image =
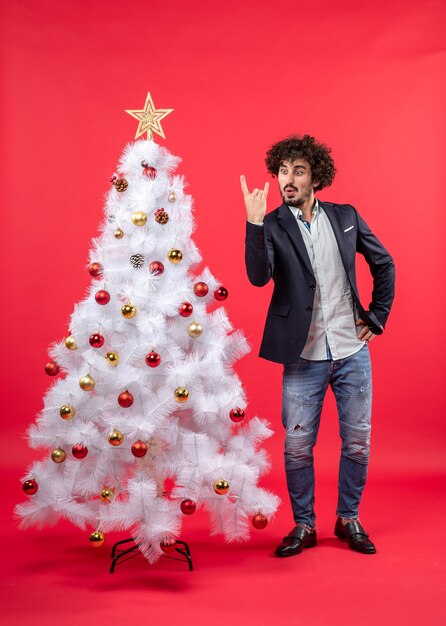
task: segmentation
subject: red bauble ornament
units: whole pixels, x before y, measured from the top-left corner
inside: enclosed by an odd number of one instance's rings
[[[191,303],[187,302],[183,302],[179,307],[179,314],[184,317],[188,317],[192,314],[193,310],[193,306]]]
[[[88,269],[88,270],[91,276],[95,278],[98,278],[102,276],[103,268],[103,266],[99,263],[95,262],[91,264],[90,265]]]
[[[95,295],[95,299],[98,304],[102,305],[106,305],[110,300],[110,295],[108,291],[104,290],[99,290]]]
[[[221,301],[225,300],[228,296],[228,291],[225,287],[221,286],[216,290],[214,292],[214,297],[217,301]]]
[[[239,408],[234,408],[236,409],[231,409],[230,414],[230,419],[234,422],[240,422],[244,419],[245,415],[245,411],[243,409]]]
[[[185,515],[189,515],[193,514],[196,510],[196,503],[190,499],[186,499],[181,502],[181,510]]]
[[[199,282],[194,285],[194,291],[195,295],[199,297],[203,297],[207,295],[209,288],[207,284],[203,282]]]
[[[159,354],[153,351],[148,354],[147,354],[145,359],[148,366],[153,368],[157,367],[160,363],[161,362],[161,358]]]
[[[132,445],[131,450],[132,453],[135,457],[140,458],[144,457],[147,452],[147,446],[144,442],[140,441],[137,441]]]
[[[32,495],[36,493],[38,489],[38,485],[37,481],[33,479],[28,479],[30,480],[26,480],[23,484],[23,490],[26,495]]]
[[[95,333],[90,336],[89,341],[90,345],[94,348],[99,348],[103,346],[104,342],[104,337],[97,333]]]
[[[157,175],[157,171],[154,167],[150,166],[146,166],[148,167],[144,167],[143,172],[144,175],[153,180],[154,179],[155,179]]]
[[[165,553],[169,553],[173,552],[176,548],[176,541],[173,539],[166,539],[160,543],[161,550]]]
[[[45,365],[45,370],[46,374],[50,376],[54,376],[58,374],[60,370],[59,366],[53,361],[49,362]]]
[[[74,444],[72,448],[72,454],[75,458],[79,460],[84,458],[87,456],[88,452],[88,448],[85,446],[81,444]]]
[[[133,404],[134,400],[133,396],[130,392],[126,391],[121,393],[118,397],[118,402],[120,406],[124,408],[128,408]]]
[[[268,521],[267,517],[262,514],[259,513],[254,516],[253,515],[252,522],[253,526],[257,529],[263,529],[267,526],[268,522]]]
[[[149,266],[149,270],[152,274],[159,275],[163,273],[164,271],[164,266],[162,262],[156,261],[152,261]]]

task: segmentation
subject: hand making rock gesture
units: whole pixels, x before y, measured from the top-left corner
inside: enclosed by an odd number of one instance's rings
[[[264,189],[254,188],[252,192],[250,192],[247,186],[245,176],[241,175],[240,179],[242,191],[246,208],[248,221],[261,224],[263,221],[264,216],[266,212],[266,203],[269,187],[269,182],[265,183]]]

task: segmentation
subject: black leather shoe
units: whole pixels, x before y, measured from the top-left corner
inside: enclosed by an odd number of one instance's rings
[[[359,552],[367,554],[372,554],[376,553],[376,549],[373,543],[369,540],[368,535],[358,520],[352,520],[344,525],[340,517],[338,517],[336,521],[334,532],[337,537],[343,541],[347,541],[350,548]]]
[[[280,557],[291,556],[296,555],[302,552],[303,548],[309,548],[317,545],[316,530],[310,531],[305,526],[298,525],[285,537],[284,537],[282,542],[276,549],[275,554]]]

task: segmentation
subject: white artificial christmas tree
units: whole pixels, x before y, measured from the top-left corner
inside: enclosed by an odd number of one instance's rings
[[[93,278],[85,299],[74,307],[67,338],[52,345],[46,371],[50,375],[62,374],[44,395],[44,407],[29,431],[30,446],[49,450],[47,458],[31,465],[22,485],[29,499],[15,508],[23,527],[53,523],[63,516],[81,528],[91,527],[91,545],[102,545],[106,531],[127,529],[148,561],[155,562],[179,538],[183,517],[202,505],[211,513],[211,533],[223,533],[227,541],[248,539],[250,525],[262,529],[278,508],[279,497],[257,486],[260,477],[269,467],[267,455],[260,447],[263,440],[273,434],[266,421],[256,418],[245,420],[246,397],[232,364],[250,350],[241,331],[233,331],[224,307],[216,302],[225,300],[228,293],[207,268],[195,275],[202,258],[191,237],[194,227],[191,196],[184,193],[185,179],[173,173],[180,160],[152,140],[152,129],[164,137],[159,121],[170,110],[155,110],[149,93],[144,111],[128,111],[140,120],[139,135],[147,131],[149,139],[135,141],[125,148],[105,203],[105,218],[91,247],[89,271]]]

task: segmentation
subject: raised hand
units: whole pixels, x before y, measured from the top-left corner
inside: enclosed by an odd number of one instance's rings
[[[262,223],[267,207],[266,201],[269,188],[269,182],[265,183],[264,189],[254,188],[252,192],[250,192],[247,186],[245,176],[241,175],[240,179],[242,191],[246,208],[248,222]]]

